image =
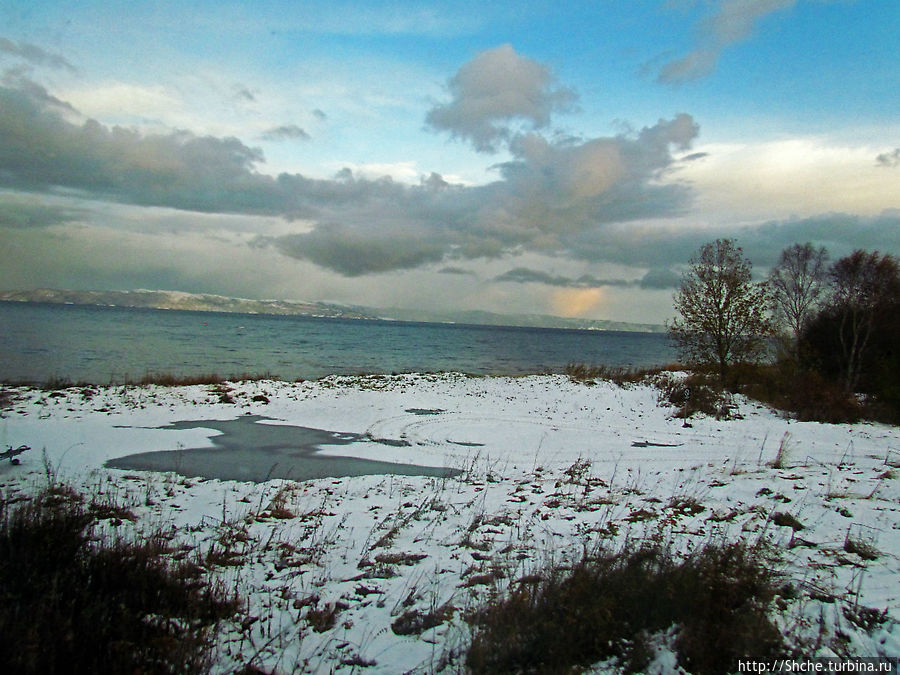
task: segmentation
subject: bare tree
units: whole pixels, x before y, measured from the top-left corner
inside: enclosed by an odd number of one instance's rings
[[[900,268],[897,261],[893,256],[857,250],[850,255],[837,261],[831,269],[833,289],[829,310],[835,314],[839,322],[838,338],[841,351],[841,362],[845,387],[848,392],[854,391],[858,383],[863,359],[879,312],[896,304],[900,298]]]
[[[675,340],[682,358],[691,363],[714,363],[718,366],[720,381],[724,384],[730,364],[755,360],[764,352],[767,338],[771,333],[771,325],[766,315],[767,296],[765,285],[753,283],[751,276],[752,264],[742,255],[742,249],[729,239],[720,239],[702,246],[682,278],[680,286],[674,296],[674,307],[678,315],[669,325],[669,334]]]
[[[811,243],[793,245],[783,250],[778,263],[771,271],[768,282],[774,315],[781,323],[786,324],[791,334],[795,356],[803,328],[821,302],[826,291],[828,271],[827,264],[828,254],[824,247],[815,248]]]

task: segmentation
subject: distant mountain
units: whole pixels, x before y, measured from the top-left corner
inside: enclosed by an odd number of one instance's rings
[[[480,325],[499,325],[618,331],[665,332],[665,327],[655,324],[640,324],[602,320],[570,318],[539,314],[505,314],[482,311],[431,311],[396,308],[378,309],[359,306],[346,306],[329,303],[242,299],[210,294],[196,294],[174,291],[137,290],[133,291],[84,291],[45,289],[26,291],[0,291],[0,301],[29,302],[128,307],[256,314],[297,315],[334,318],[375,319],[437,323],[456,323]]]
[[[132,291],[83,291],[38,289],[29,291],[0,291],[0,301],[32,302],[162,309],[174,310],[283,315],[300,315],[339,318],[373,319],[377,316],[326,303],[244,299],[208,294],[195,294],[173,291],[136,290]]]
[[[436,312],[395,308],[368,311],[380,313],[382,318],[407,321],[474,324],[475,325],[499,325],[594,330],[641,332],[665,332],[665,327],[658,324],[647,324],[576,318],[571,318],[540,314],[506,314],[475,310],[467,311],[450,311]]]

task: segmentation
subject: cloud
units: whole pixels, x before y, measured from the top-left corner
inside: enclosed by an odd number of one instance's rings
[[[349,276],[460,259],[495,258],[525,250],[581,256],[581,236],[593,236],[603,241],[602,229],[608,224],[680,213],[690,200],[690,188],[675,184],[661,184],[658,180],[674,163],[670,147],[687,147],[698,130],[690,116],[682,115],[644,129],[634,135],[594,139],[583,142],[552,143],[534,134],[519,137],[512,147],[516,159],[498,166],[502,179],[488,185],[469,187],[452,185],[435,173],[415,185],[404,185],[388,179],[370,180],[348,171],[312,190],[307,179],[283,176],[279,180],[286,185],[294,183],[321,220],[311,230],[274,243],[288,255],[312,261]],[[590,248],[595,260],[611,260],[602,245]]]
[[[667,267],[663,268],[654,268],[649,270],[639,282],[640,289],[664,289],[675,288],[679,286],[681,281],[681,276]]]
[[[4,86],[16,91],[25,98],[33,102],[37,107],[46,108],[65,115],[73,114],[77,115],[77,111],[71,104],[52,95],[41,85],[29,78],[27,68],[13,68],[4,72],[0,82]]]
[[[214,214],[279,216],[298,223],[294,232],[261,234],[254,240],[257,247],[272,247],[287,256],[311,262],[350,278],[467,259],[496,258],[526,251],[591,257],[596,260],[610,260],[602,230],[610,224],[681,214],[691,199],[688,185],[662,180],[676,163],[672,150],[689,148],[699,129],[686,113],[628,134],[583,140],[569,138],[550,141],[535,132],[508,136],[511,159],[497,166],[498,181],[471,187],[452,183],[435,172],[415,180],[416,168],[408,163],[343,169],[331,179],[314,179],[298,174],[264,175],[257,170],[265,161],[262,152],[232,137],[199,136],[183,131],[153,134],[116,126],[109,127],[65,109],[40,86],[0,87],[0,186],[34,192],[73,191],[96,200]],[[403,169],[403,182],[376,174]],[[300,130],[287,126],[280,133],[290,135]]]
[[[440,239],[433,239],[414,229],[368,230],[331,223],[304,234],[282,236],[277,241],[277,247],[283,254],[296,258],[309,260],[349,277],[417,268],[425,264],[441,261],[447,253],[444,244]]]
[[[591,230],[605,223],[619,222],[679,213],[690,202],[690,191],[685,185],[660,183],[658,179],[675,163],[670,148],[687,149],[700,129],[689,115],[681,114],[670,120],[660,120],[656,125],[642,129],[637,134],[597,138],[585,141],[552,143],[534,133],[517,137],[511,145],[515,159],[498,167],[505,181],[497,186],[498,209],[515,214],[522,227],[535,228],[530,242],[537,248],[567,248],[570,236]]]
[[[242,101],[253,103],[257,101],[256,95],[248,88],[244,86],[240,85],[236,85],[234,95],[235,99]]]
[[[184,102],[176,91],[161,85],[147,86],[113,81],[104,83],[70,88],[65,91],[66,100],[80,113],[79,118],[94,116],[112,116],[118,119],[131,119],[142,124],[165,118],[182,109]]]
[[[247,213],[291,213],[291,203],[274,179],[254,173],[253,167],[264,159],[260,151],[246,146],[235,138],[198,137],[186,132],[175,132],[165,135],[143,135],[134,130],[117,127],[109,128],[90,119],[81,125],[67,121],[43,89],[0,87],[0,105],[5,113],[0,118],[0,182],[10,187],[41,191],[60,187],[76,189],[106,199],[134,204],[168,206],[190,210]]]
[[[494,278],[494,281],[517,283],[538,283],[551,286],[567,288],[597,288],[608,286],[626,287],[635,285],[635,282],[626,280],[603,280],[586,274],[574,279],[568,277],[549,274],[545,272],[520,267],[508,271]]]
[[[657,78],[660,83],[680,83],[701,78],[714,72],[722,53],[730,46],[746,39],[750,36],[761,19],[772,13],[793,7],[798,0],[722,0],[711,15],[705,18],[698,27],[698,45],[690,52],[681,58],[670,61],[661,67]]]
[[[307,132],[298,126],[293,124],[274,127],[269,129],[262,134],[262,139],[270,141],[299,140],[309,140],[310,136]]]
[[[40,228],[69,223],[82,219],[87,212],[81,209],[49,205],[16,199],[12,199],[7,195],[0,194],[0,228],[26,229],[31,228]]]
[[[891,152],[881,153],[876,157],[876,161],[879,166],[892,168],[896,167],[900,167],[900,148],[896,148]]]
[[[549,286],[566,288],[585,289],[608,287],[652,289],[663,290],[677,287],[680,283],[681,276],[667,267],[656,267],[648,270],[640,280],[616,279],[601,279],[587,274],[574,278],[550,274],[539,270],[517,267],[493,278],[497,282],[520,283],[537,283]]]
[[[781,251],[794,243],[810,242],[817,246],[825,246],[833,259],[845,256],[857,249],[895,253],[900,252],[900,209],[890,209],[874,216],[863,216],[845,213],[829,213],[806,218],[772,221],[742,228],[735,233],[748,256],[758,266],[770,267],[776,263]]]
[[[690,183],[695,191],[695,206],[709,218],[717,214],[724,220],[733,222],[740,218],[759,222],[773,220],[787,214],[805,217],[825,212],[855,213],[873,215],[898,205],[897,176],[872,158],[877,154],[869,145],[852,145],[817,136],[796,136],[788,139],[754,140],[738,143],[708,145],[698,149],[708,151],[707,158],[682,164],[678,177]]]
[[[460,68],[446,85],[452,99],[449,103],[436,105],[426,115],[426,124],[438,131],[449,131],[452,137],[471,142],[479,152],[495,152],[500,144],[509,140],[513,136],[509,126],[516,121],[523,122],[535,129],[545,128],[550,122],[551,113],[570,108],[576,99],[575,91],[557,84],[554,76],[546,66],[516,53],[511,45],[506,44],[480,53]]]
[[[65,70],[74,73],[78,70],[66,59],[63,56],[49,52],[35,45],[29,43],[21,42],[16,43],[6,38],[0,37],[0,53],[8,54],[22,59],[33,65],[50,67],[56,69]]]

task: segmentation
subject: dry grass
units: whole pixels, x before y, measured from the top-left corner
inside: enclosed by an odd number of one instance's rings
[[[571,380],[588,384],[593,384],[599,381],[610,381],[622,386],[629,384],[640,382],[667,369],[677,369],[676,365],[665,366],[650,368],[637,368],[618,366],[613,366],[605,364],[595,365],[590,365],[578,363],[571,363],[566,366],[565,373]]]
[[[542,574],[538,582],[521,585],[508,596],[471,615],[474,636],[466,661],[473,673],[518,672],[564,673],[612,657],[627,672],[639,672],[647,666],[651,657],[649,637],[678,626],[674,645],[680,665],[696,674],[732,672],[739,658],[752,654],[756,658],[782,656],[791,653],[767,612],[777,592],[777,577],[771,572],[772,562],[767,551],[742,544],[708,545],[683,560],[654,544],[586,558],[571,569],[551,569]]]
[[[163,386],[214,385],[221,385],[227,382],[256,381],[279,379],[274,375],[270,373],[241,373],[224,376],[217,373],[178,374],[166,372],[148,372],[137,379],[127,375],[119,379],[102,384],[115,385],[140,386],[156,385]],[[36,385],[41,389],[48,391],[56,391],[74,388],[91,388],[101,384],[83,381],[75,381],[67,377],[56,376]]]
[[[218,622],[236,612],[236,601],[198,579],[196,566],[165,563],[166,543],[162,537],[148,537],[137,543],[105,538],[96,527],[99,518],[128,519],[131,512],[108,504],[95,508],[76,493],[60,485],[14,508],[0,506],[0,671],[14,673],[91,672],[205,672],[210,664],[209,650]]]

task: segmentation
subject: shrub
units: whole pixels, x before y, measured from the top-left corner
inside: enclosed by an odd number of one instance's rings
[[[793,414],[798,420],[834,423],[852,423],[859,420],[863,412],[858,402],[847,394],[837,381],[829,379],[815,371],[800,367],[790,359],[783,359],[772,365],[755,367],[743,373],[742,382],[736,389],[748,396],[773,407]]]
[[[789,653],[781,634],[766,612],[776,593],[777,583],[769,557],[762,549],[741,544],[709,545],[683,560],[655,545],[587,558],[569,570],[551,569],[542,574],[538,583],[523,584],[507,596],[470,616],[475,632],[466,662],[474,673],[513,672],[570,672],[575,667],[586,667],[601,660],[615,658],[627,673],[642,670],[650,661],[649,637],[676,625],[675,647],[680,665],[694,674],[732,672],[739,658],[769,658]]]
[[[598,365],[590,365],[579,363],[570,363],[566,366],[565,373],[572,381],[590,384],[603,380],[613,382],[621,386],[625,384],[639,381],[647,375],[648,371],[640,369],[602,364]]]
[[[86,508],[80,495],[59,486],[12,510],[7,504],[0,506],[0,646],[0,671],[22,673],[83,672],[204,672],[208,666],[208,648],[218,621],[235,613],[237,602],[196,579],[196,567],[168,565],[160,557],[166,551],[160,537],[145,539],[140,543],[112,542],[98,534],[96,526],[101,510]]]
[[[717,380],[709,374],[697,371],[684,378],[678,378],[666,373],[656,378],[655,383],[659,390],[658,401],[680,408],[674,417],[686,419],[697,413],[701,413],[721,419],[728,419],[731,414],[731,398],[718,384]]]
[[[565,374],[573,381],[588,384],[593,384],[598,381],[609,381],[621,386],[640,382],[667,370],[675,370],[679,368],[678,364],[671,364],[657,367],[641,368],[622,366],[613,366],[605,364],[595,365],[589,365],[581,363],[568,363],[565,369]]]

